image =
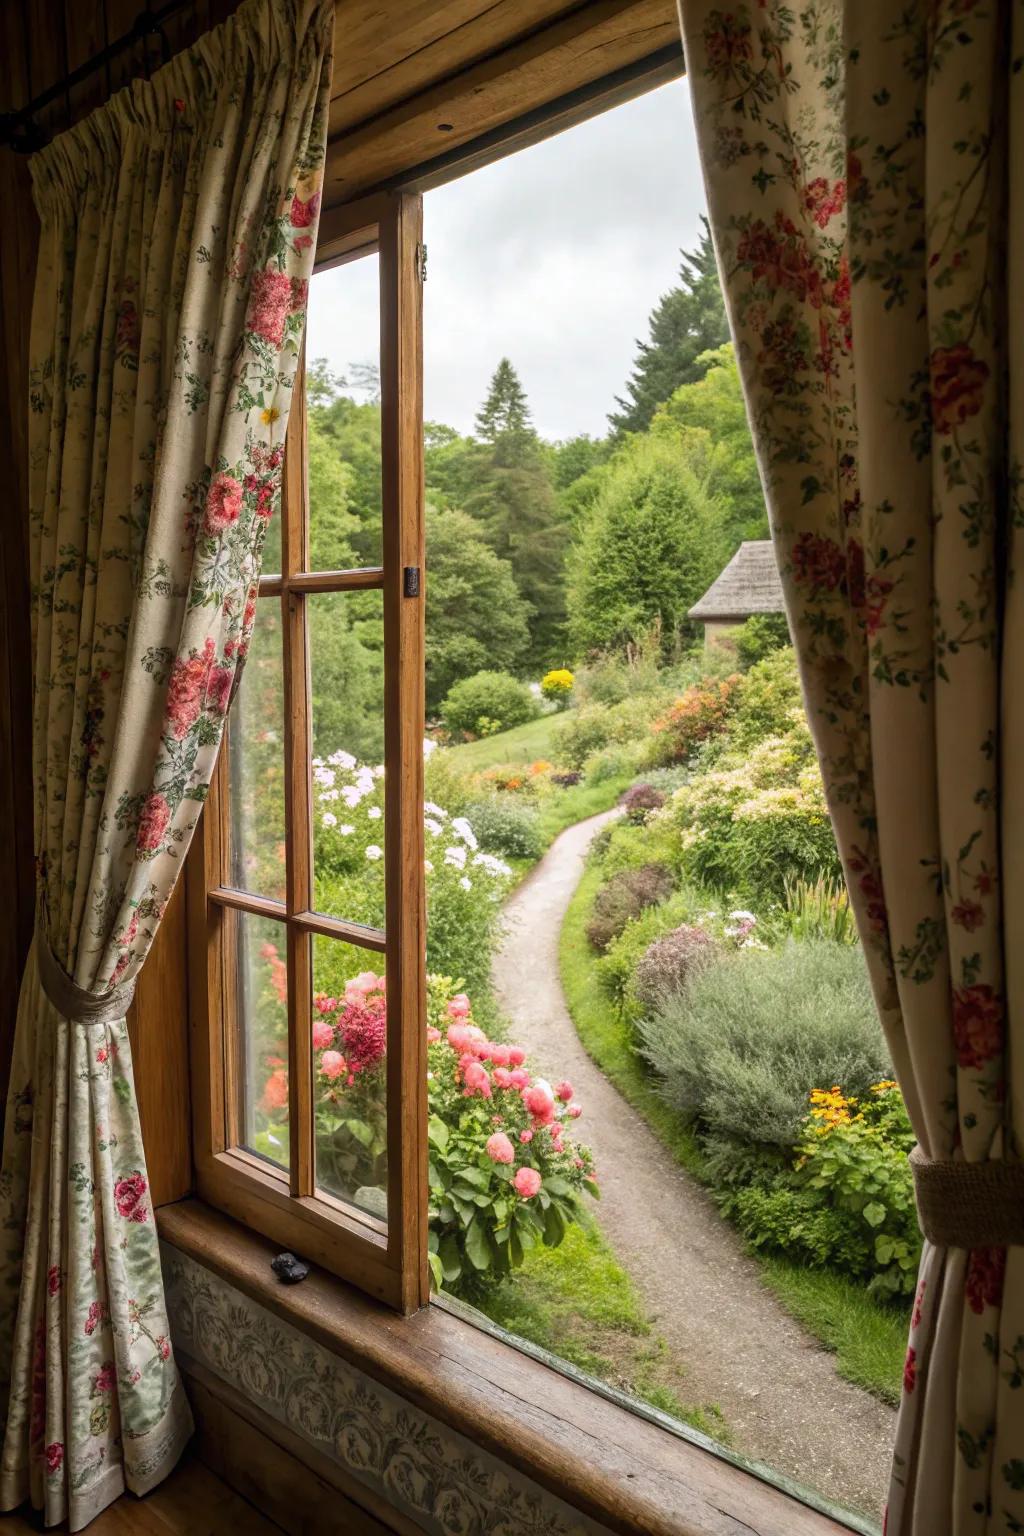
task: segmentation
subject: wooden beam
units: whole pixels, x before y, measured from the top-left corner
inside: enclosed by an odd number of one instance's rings
[[[680,46],[675,0],[593,0],[583,7],[450,78],[446,78],[376,118],[332,137],[328,149],[324,200],[326,206],[344,202],[440,154],[497,129],[528,112],[667,47]]]

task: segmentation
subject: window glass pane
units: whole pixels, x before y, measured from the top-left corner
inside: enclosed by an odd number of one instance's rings
[[[386,1016],[384,955],[324,937],[315,938],[313,950],[313,1019],[314,1102],[317,1186],[328,1194],[354,1205],[381,1220],[386,1220],[387,1176],[386,1137]]]
[[[270,518],[267,526],[262,554],[261,571],[263,576],[281,575],[283,562],[282,547],[282,510],[280,506]]]
[[[384,706],[383,593],[375,591],[316,594],[307,599],[310,649],[313,761],[314,903],[325,914],[376,927],[384,925],[384,815],[383,736]]]
[[[239,911],[231,914],[236,960],[236,999],[239,1123],[242,1142],[248,1148],[285,1169],[289,1160],[288,1116],[287,945],[284,924]]]
[[[328,570],[381,565],[382,546],[379,256],[375,252],[314,277],[310,286],[306,339],[306,372],[311,570]]]
[[[280,599],[260,599],[244,673],[231,711],[228,734],[229,816],[229,878],[232,886],[276,899],[285,899],[284,720],[284,696]]]

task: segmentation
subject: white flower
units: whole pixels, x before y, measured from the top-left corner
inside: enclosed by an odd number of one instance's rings
[[[383,850],[377,845],[368,845],[365,851],[365,855],[368,860],[376,861],[382,858],[383,854]]]
[[[428,859],[424,859],[424,869],[427,874],[432,874],[434,871],[434,864]]]
[[[509,876],[512,872],[509,865],[491,854],[481,852],[476,854],[472,861],[473,865],[484,869],[491,874],[497,876]]]
[[[444,861],[447,864],[460,869],[464,869],[467,856],[465,848],[457,845],[452,845],[445,849]]]
[[[342,792],[342,796],[350,809],[354,809],[360,802],[363,797],[364,792],[356,785],[348,785],[343,787]]]
[[[338,829],[339,833],[345,836],[352,835],[356,828],[351,824],[339,824]]]
[[[383,779],[385,775],[385,766],[382,764],[374,767],[372,771],[373,777],[377,780]]]
[[[536,697],[540,697],[542,693],[541,683],[534,681],[529,684],[529,691]]]
[[[454,817],[451,823],[452,829],[470,849],[476,850],[478,846],[478,841],[468,820],[464,817]]]
[[[382,811],[380,807],[375,805],[370,807],[367,813],[369,819],[375,820],[380,819],[382,815]]]
[[[334,786],[335,780],[335,774],[333,770],[322,765],[314,762],[312,778],[318,784],[329,790]]]
[[[356,766],[356,760],[353,755],[340,749],[329,755],[328,761],[334,766],[349,770]]]
[[[460,886],[467,891],[472,890],[472,882],[468,877],[462,876],[459,881]]]
[[[325,812],[322,818],[322,825],[329,828],[337,826],[337,817],[330,812]]]
[[[441,807],[435,803],[430,801],[424,801],[424,813],[443,821],[447,819],[447,812]]]
[[[432,836],[439,836],[443,829],[441,823],[433,817],[427,816],[424,820],[425,828],[430,832]]]
[[[756,923],[757,919],[754,913],[744,910],[736,910],[729,913],[729,918],[734,921],[739,921],[752,923]]]
[[[423,744],[423,752],[424,758],[428,757],[437,749],[438,743],[434,740],[425,737]]]

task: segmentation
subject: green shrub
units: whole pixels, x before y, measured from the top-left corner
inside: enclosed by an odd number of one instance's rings
[[[793,726],[795,719],[804,720],[802,695],[794,649],[787,645],[757,663],[738,681],[729,728],[730,748],[745,749],[768,737],[785,735]]]
[[[509,674],[497,671],[481,671],[453,685],[440,708],[446,729],[450,731],[476,735],[487,735],[522,724],[536,715],[536,705],[528,687]]]
[[[629,775],[636,767],[636,754],[624,746],[610,745],[594,753],[586,759],[583,772],[585,782],[589,785],[600,784]]]
[[[785,614],[754,614],[738,630],[735,637],[736,655],[742,669],[746,671],[770,654],[783,647],[790,645],[789,627]]]
[[[872,1294],[890,1296],[913,1294],[921,1246],[908,1153],[915,1139],[899,1089],[892,1081],[880,1081],[861,1099],[846,1096],[835,1089],[813,1091],[793,1165],[768,1178],[758,1178],[726,1195],[725,1206],[755,1247],[782,1251],[814,1266],[836,1268],[851,1276],[868,1280]]]
[[[656,905],[648,907],[628,923],[622,931],[609,945],[596,964],[597,981],[604,993],[613,999],[621,1016],[633,1023],[642,1010],[635,996],[635,979],[637,966],[651,944],[687,919],[690,914],[691,898],[689,892],[677,891]]]
[[[660,809],[665,803],[666,798],[663,792],[646,782],[642,782],[632,785],[623,796],[621,802],[626,818],[635,825],[644,825],[652,812]]]
[[[805,880],[787,881],[785,885],[785,905],[781,919],[789,935],[797,940],[825,939],[850,945],[858,943],[858,931],[844,881],[820,879],[812,883]]]
[[[593,947],[603,952],[614,939],[619,936],[628,923],[645,909],[661,901],[672,892],[674,883],[670,870],[664,865],[649,863],[637,869],[624,870],[616,874],[598,893],[587,929],[587,937]]]
[[[810,1089],[821,1083],[840,1084],[846,1093],[858,1097],[892,1070],[860,950],[834,943],[788,943],[777,950],[739,949],[698,973],[684,991],[666,999],[640,1026],[644,1053],[660,1076],[665,1099],[696,1128],[706,1144],[720,1149],[744,1143],[785,1150],[794,1146],[801,1136]]]
[[[531,806],[507,794],[472,803],[466,811],[482,849],[508,857],[534,860],[540,857],[543,847],[538,812]]]

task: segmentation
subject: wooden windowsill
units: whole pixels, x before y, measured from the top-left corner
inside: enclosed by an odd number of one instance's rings
[[[316,1267],[300,1286],[281,1286],[268,1266],[276,1245],[194,1199],[162,1207],[157,1214],[160,1237],[342,1358],[613,1531],[634,1536],[849,1536],[849,1527],[687,1438],[643,1417],[444,1308],[433,1305],[404,1318]]]

